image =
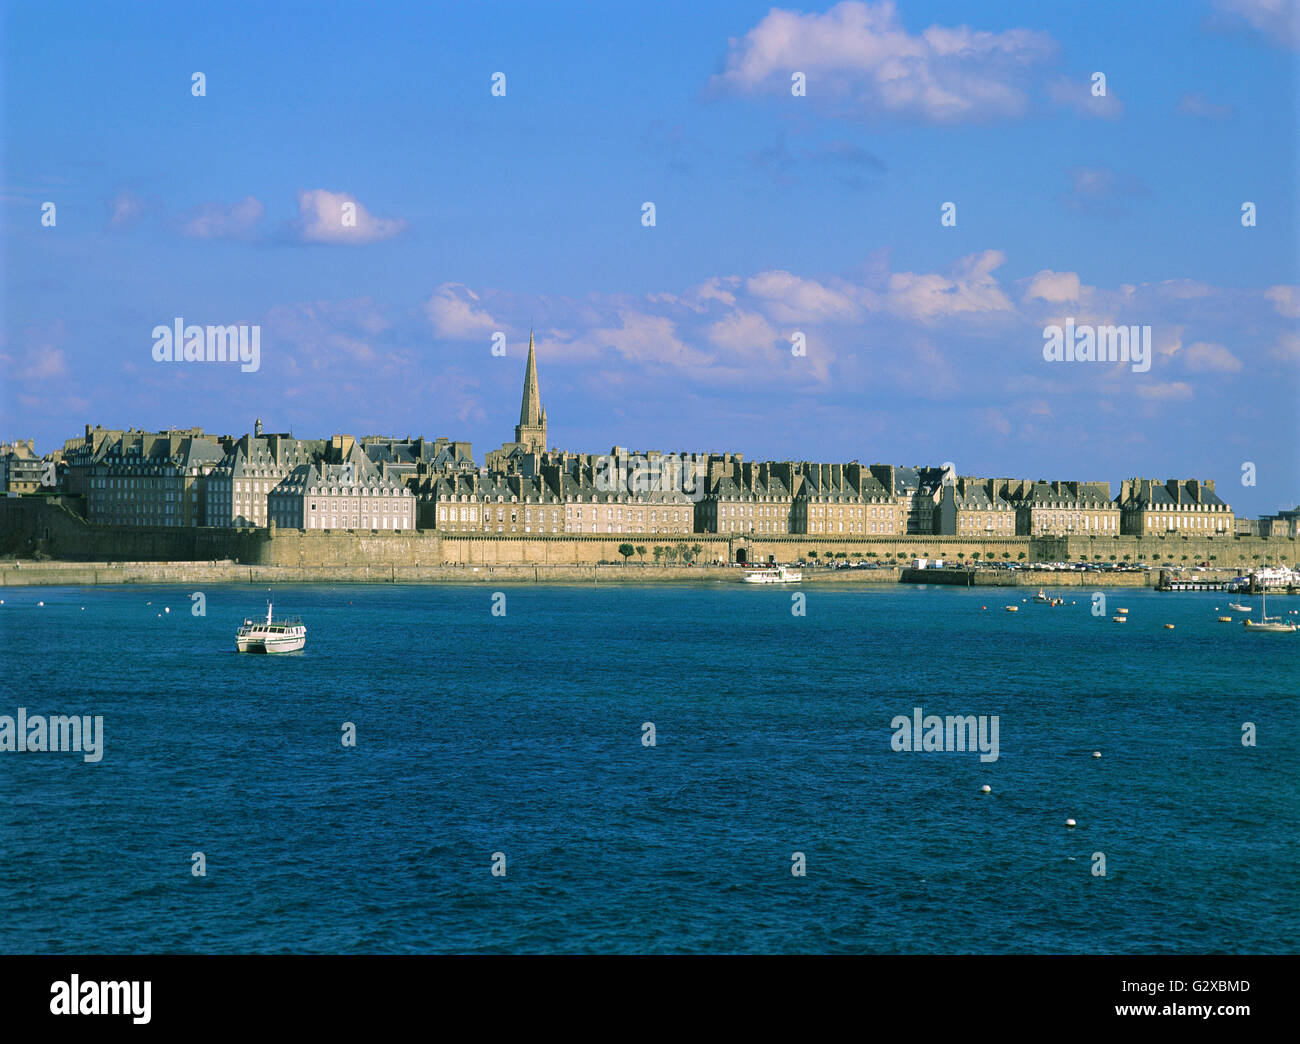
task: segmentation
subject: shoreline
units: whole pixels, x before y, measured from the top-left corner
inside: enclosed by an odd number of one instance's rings
[[[556,565],[318,566],[300,567],[240,564],[232,562],[77,562],[43,561],[0,562],[0,589],[57,586],[228,584],[554,584],[616,584],[651,586],[716,582],[739,584],[748,567],[711,565],[669,566],[636,563],[605,565]],[[1102,573],[983,570],[975,571],[947,570],[921,571],[897,566],[871,569],[804,567],[802,583],[780,585],[792,590],[819,585],[875,586],[934,586],[1041,588],[1155,588],[1160,573]]]

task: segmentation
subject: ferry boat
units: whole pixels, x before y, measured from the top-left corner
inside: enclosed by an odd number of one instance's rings
[[[743,582],[755,584],[780,584],[801,582],[802,574],[800,570],[791,569],[782,565],[769,568],[761,568],[748,571],[743,578]]]
[[[1295,633],[1297,629],[1297,624],[1279,617],[1269,618],[1266,612],[1266,589],[1261,589],[1262,606],[1261,611],[1261,620],[1256,622],[1249,618],[1243,621],[1243,626],[1248,629],[1270,633]]]
[[[273,619],[272,603],[268,602],[267,618],[261,622],[246,618],[236,633],[237,652],[265,653],[284,653],[298,651],[305,647],[306,629],[298,617],[289,617],[278,621]]]

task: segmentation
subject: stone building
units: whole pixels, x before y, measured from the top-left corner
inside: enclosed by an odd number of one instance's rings
[[[233,441],[228,451],[206,478],[204,525],[220,527],[267,527],[270,517],[268,498],[274,488],[295,469],[325,459],[332,448],[335,462],[341,462],[353,453],[354,442],[350,436],[335,435],[332,440],[299,440],[288,433],[263,434],[261,420],[256,420],[253,432]]]
[[[1111,491],[1109,482],[1094,482],[997,479],[998,488],[1016,510],[1016,534],[1033,536],[1054,535],[1118,535],[1120,531],[1120,509],[1111,499]]]
[[[1152,479],[1133,478],[1122,482],[1116,504],[1120,512],[1120,533],[1124,535],[1145,536],[1173,533],[1196,535],[1234,535],[1236,528],[1232,508],[1216,495],[1214,480],[1170,479],[1164,484]]]
[[[940,535],[951,535],[967,537],[1002,538],[1014,536],[1017,531],[1017,509],[1007,498],[1005,487],[997,480],[965,476],[941,485],[936,513],[935,532]]]
[[[1274,514],[1261,516],[1258,521],[1258,535],[1265,537],[1294,537],[1300,534],[1297,527],[1300,522],[1300,506],[1294,509],[1284,510]]]
[[[207,477],[223,458],[223,447],[216,438],[177,432],[150,433],[130,430],[115,440],[104,440],[90,468],[86,501],[89,522],[120,525],[192,526],[201,524],[204,515]]]
[[[453,474],[437,476],[419,488],[419,526],[443,531],[512,534],[535,533],[567,533],[688,534],[694,531],[694,505],[682,491],[655,490],[635,492],[605,488],[597,480],[596,469],[588,464],[571,473],[556,465],[546,465],[538,475],[480,473],[465,475]]]
[[[416,498],[397,474],[385,474],[383,468],[372,463],[358,446],[353,445],[341,461],[298,464],[274,486],[266,498],[269,519],[276,527],[306,530],[367,530],[405,531],[416,529]]]
[[[0,443],[0,492],[20,494],[33,493],[41,489],[47,470],[41,457],[36,454],[34,440],[16,440],[12,443]]]

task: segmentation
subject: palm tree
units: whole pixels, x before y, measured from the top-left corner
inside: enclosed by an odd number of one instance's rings
[[[701,544],[696,543],[691,546],[692,554],[694,558],[698,558],[704,550]]]
[[[657,564],[659,564],[664,556],[665,548],[662,546],[657,545],[653,547],[653,556]]]
[[[646,547],[642,545],[638,545],[635,550],[637,554],[642,560],[642,564],[644,564],[644,559],[647,551]]]

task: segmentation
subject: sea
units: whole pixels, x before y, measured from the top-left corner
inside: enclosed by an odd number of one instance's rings
[[[693,585],[503,586],[58,587],[0,589],[0,716],[77,715],[102,719],[99,761],[77,751],[0,750],[0,949],[7,953],[1080,953],[1294,953],[1300,943],[1300,636],[1249,633],[1224,594],[1139,591],[1061,589],[1062,606],[1035,604],[1028,589],[807,584],[797,589],[717,583]],[[308,625],[307,648],[282,657],[236,654],[233,635],[244,617],[265,617],[267,598]],[[958,749],[963,731],[911,743],[904,725],[935,715],[978,718],[990,749]],[[1275,597],[1269,615],[1288,615],[1300,599]]]

